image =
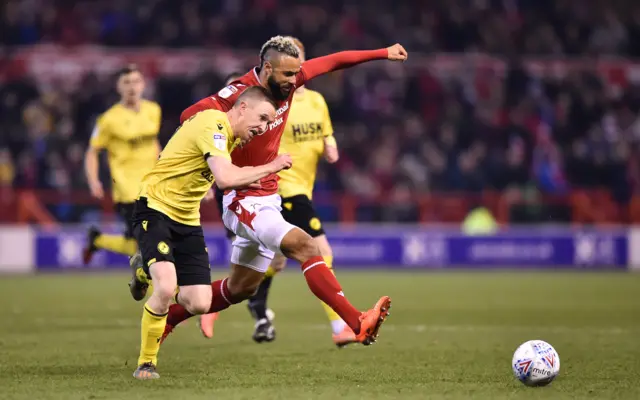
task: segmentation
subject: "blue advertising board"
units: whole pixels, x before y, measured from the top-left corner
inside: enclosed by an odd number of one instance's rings
[[[342,268],[378,268],[421,269],[458,268],[584,268],[588,269],[625,268],[628,262],[628,233],[624,230],[613,230],[609,231],[564,229],[542,230],[512,230],[488,236],[468,236],[456,231],[410,226],[395,226],[372,230],[366,227],[327,230],[334,253],[334,262]],[[98,252],[89,266],[82,266],[81,252],[86,236],[84,229],[75,227],[52,232],[37,232],[35,236],[35,260],[39,269],[112,268],[126,268],[128,264],[127,257],[104,251]],[[230,245],[221,229],[205,230],[205,237],[211,261],[212,268],[227,268],[229,263]]]

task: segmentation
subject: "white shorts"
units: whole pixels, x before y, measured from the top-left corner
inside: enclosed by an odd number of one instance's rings
[[[244,266],[260,272],[266,272],[276,252],[281,253],[280,246],[283,237],[295,226],[284,220],[281,214],[281,197],[276,194],[259,197],[250,196],[234,202],[236,192],[232,191],[223,197],[223,224],[236,235],[233,245],[231,259],[232,263]]]

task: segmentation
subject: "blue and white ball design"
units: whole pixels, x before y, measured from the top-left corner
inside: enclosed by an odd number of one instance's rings
[[[517,348],[513,356],[512,362],[512,366],[515,376],[527,386],[545,386],[554,380],[558,374],[560,369],[560,359],[558,354],[554,348],[549,344],[541,340],[531,340],[524,343]]]

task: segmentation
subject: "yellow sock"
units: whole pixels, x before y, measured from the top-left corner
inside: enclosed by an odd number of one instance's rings
[[[322,305],[328,317],[331,322],[335,321],[339,321],[342,319],[341,318],[333,309],[323,302],[321,302]],[[332,265],[333,257],[331,256],[325,256],[323,257],[327,266],[334,275],[336,274],[333,270]]]
[[[127,238],[121,235],[113,235],[101,234],[95,239],[94,244],[97,248],[103,249],[118,253],[127,255],[132,256],[136,253],[137,249],[137,244],[135,240],[131,238]]]
[[[277,272],[278,271],[274,270],[270,265],[265,273],[264,277],[267,278],[271,278],[277,274]]]
[[[160,340],[165,328],[167,316],[168,313],[162,314],[158,314],[152,311],[149,306],[145,304],[141,321],[141,340],[140,355],[138,361],[138,365],[150,362],[157,366],[157,355],[159,351],[160,344]]]

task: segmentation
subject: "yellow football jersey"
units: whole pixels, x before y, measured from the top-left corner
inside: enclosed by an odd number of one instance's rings
[[[178,128],[162,152],[157,162],[151,171],[143,178],[141,187],[140,196],[147,198],[149,207],[163,213],[173,220],[183,224],[195,226],[200,225],[200,203],[213,184],[214,178],[206,160],[209,156],[221,156],[231,161],[230,154],[236,142],[226,113],[215,110],[205,110],[196,114]]]
[[[288,120],[281,140],[280,153],[289,153],[293,161],[292,169],[280,171],[279,193],[283,198],[303,194],[311,200],[316,175],[317,165],[324,151],[324,138],[333,135],[333,129],[326,103],[322,95],[306,88],[302,94],[296,93],[294,96]]]
[[[161,121],[161,110],[158,104],[151,101],[143,100],[138,112],[125,107],[118,103],[113,106],[98,118],[96,125],[90,140],[90,146],[97,149],[105,149],[108,154],[108,159],[113,185],[113,195],[115,203],[131,203],[135,200],[140,189],[140,181],[145,174],[150,171],[157,159],[157,152],[159,148],[157,140]]]

